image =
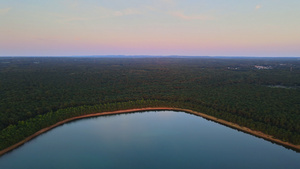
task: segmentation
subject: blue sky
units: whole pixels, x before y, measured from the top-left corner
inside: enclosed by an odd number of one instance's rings
[[[300,56],[300,0],[253,0],[249,1],[217,0],[146,0],[142,1],[134,0],[84,0],[53,0],[49,1],[27,0],[0,0],[0,56],[23,56],[32,55],[36,56],[79,55],[161,55],[230,56]]]

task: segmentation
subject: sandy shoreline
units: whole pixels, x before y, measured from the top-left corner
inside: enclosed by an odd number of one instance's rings
[[[106,112],[90,114],[74,117],[58,122],[55,124],[51,126],[42,129],[32,135],[21,141],[1,151],[0,152],[0,156],[1,156],[6,153],[11,151],[27,142],[41,134],[46,132],[56,127],[66,123],[72,121],[79,119],[98,116],[117,114],[128,113],[132,112],[162,110],[170,110],[187,112],[216,122],[232,128],[238,129],[239,130],[250,134],[281,145],[285,147],[290,148],[294,150],[299,152],[300,150],[300,145],[296,145],[274,138],[270,135],[265,134],[259,131],[255,131],[245,127],[240,126],[234,123],[229,122],[221,119],[198,112],[187,109],[174,108],[166,107],[158,107],[156,108],[150,107],[146,108],[131,109],[114,111],[110,112]]]

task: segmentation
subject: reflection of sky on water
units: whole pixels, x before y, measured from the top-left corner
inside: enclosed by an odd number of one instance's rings
[[[0,158],[0,168],[10,169],[19,168],[52,168],[150,168],[247,168],[287,168],[291,169],[300,167],[300,157],[297,153],[266,141],[204,119],[193,115],[180,112],[166,111],[160,111],[158,112],[149,112],[100,117],[80,120],[64,125],[48,132],[40,136],[14,151]]]

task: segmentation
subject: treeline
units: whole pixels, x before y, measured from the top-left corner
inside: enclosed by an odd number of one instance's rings
[[[163,102],[147,100],[148,101],[142,100],[135,101],[122,102],[106,104],[101,104],[90,106],[85,106],[73,107],[62,109],[52,112],[52,111],[45,114],[34,117],[24,121],[20,121],[15,125],[11,125],[4,129],[0,131],[0,150],[1,150],[20,141],[33,134],[41,129],[52,125],[60,121],[73,117],[94,113],[111,111],[128,109],[137,108],[147,107],[151,106],[156,107],[160,105],[168,105]]]
[[[63,109],[58,110],[54,112],[49,112],[45,114],[36,116],[25,121],[19,121],[18,124],[9,126],[3,130],[0,131],[0,150],[4,149],[22,140],[38,131],[43,128],[48,127],[60,121],[73,117],[89,114],[102,112],[106,112],[119,110],[123,110],[136,108],[155,107],[170,107],[186,109],[190,109],[201,112],[205,112],[210,115],[223,119],[245,126],[252,128],[252,129],[261,131],[268,134],[273,135],[282,140],[297,143],[299,143],[300,138],[300,134],[281,129],[275,126],[268,125],[260,122],[256,122],[245,118],[233,115],[227,112],[221,112],[209,107],[203,106],[202,104],[183,102],[177,102],[157,100],[138,100],[134,101],[122,102],[106,104],[101,104],[90,106],[84,106],[74,107]]]
[[[50,112],[64,111],[81,107],[88,113],[87,107],[139,100],[157,100],[174,107],[187,108],[205,113],[255,129],[263,131],[276,137],[296,144],[300,144],[299,136],[300,132],[300,60],[293,58],[284,59],[279,58],[162,58],[0,58],[0,130],[6,130],[10,126],[18,126],[21,122],[25,123],[29,120],[45,116]],[[257,70],[254,65],[269,66],[273,68],[268,70]],[[68,113],[60,113],[59,117],[64,120]],[[45,127],[50,123],[44,122]],[[39,129],[44,126],[37,125]]]

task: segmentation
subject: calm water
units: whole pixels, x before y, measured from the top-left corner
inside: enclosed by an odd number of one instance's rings
[[[152,168],[169,168],[173,169],[180,168],[215,168],[230,169],[234,168],[245,169],[300,169],[300,154],[264,140],[215,123],[196,116],[181,112],[165,111],[156,112],[150,111],[148,112],[100,117],[85,119],[69,123],[54,129],[40,136],[8,154],[0,157],[0,169],[55,169],[59,168],[64,169],[74,169],[79,168],[90,169],[103,168],[107,169],[112,168],[131,169],[135,168],[139,169]]]

